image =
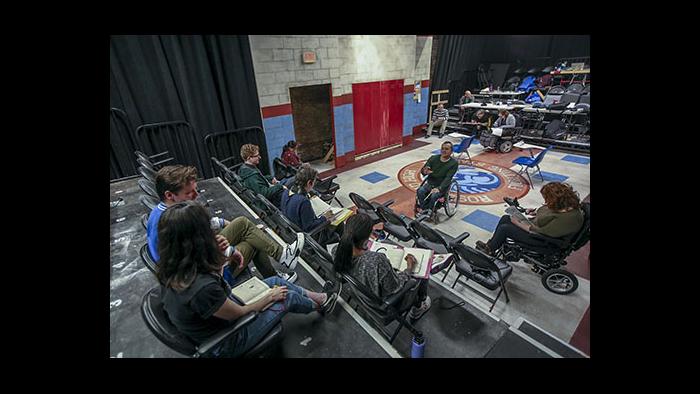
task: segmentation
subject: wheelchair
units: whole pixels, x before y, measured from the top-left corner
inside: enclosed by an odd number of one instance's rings
[[[494,256],[506,261],[515,262],[521,259],[532,266],[532,271],[542,276],[541,281],[546,289],[556,294],[565,295],[573,292],[578,288],[579,283],[575,275],[559,267],[567,264],[566,259],[572,252],[578,250],[590,240],[590,203],[581,203],[581,207],[584,213],[584,223],[581,229],[568,240],[549,237],[533,233],[531,243],[520,243],[508,238],[499,250],[494,251]],[[516,199],[504,197],[506,203],[524,213],[525,209],[521,207]]]
[[[443,208],[446,215],[447,215],[448,219],[455,215],[459,204],[461,191],[457,180],[453,179],[446,193],[442,194],[436,201],[433,207],[427,208],[430,212],[429,219],[435,224],[439,224],[439,215],[438,213],[439,209]],[[417,217],[419,204],[417,193],[416,194],[414,208],[414,217]],[[419,189],[427,182],[427,177],[424,177]],[[432,193],[425,197],[428,200]],[[425,209],[422,213],[425,214]]]
[[[523,120],[520,115],[513,114],[516,119],[516,127],[500,129],[502,134],[499,136],[493,134],[493,128],[489,128],[480,134],[479,139],[480,144],[487,149],[492,149],[502,153],[507,153],[511,151],[514,144],[522,140],[521,135],[523,132]]]

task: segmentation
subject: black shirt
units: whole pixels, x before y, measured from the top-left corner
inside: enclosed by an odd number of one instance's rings
[[[179,292],[171,288],[165,289],[162,302],[164,309],[171,321],[180,331],[198,344],[200,344],[230,324],[230,322],[212,315],[223,305],[231,291],[228,285],[221,276],[213,273],[198,274],[193,283],[186,289]]]

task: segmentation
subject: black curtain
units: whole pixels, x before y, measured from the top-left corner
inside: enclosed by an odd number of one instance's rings
[[[488,65],[492,63],[511,63],[509,73],[519,66],[528,67],[543,67],[547,65],[553,65],[561,57],[577,57],[590,56],[590,35],[480,35],[476,36],[464,35],[445,35],[440,37],[437,62],[431,83],[431,90],[450,89],[449,100],[449,105],[455,104],[464,91],[468,89],[473,90],[483,88],[478,86],[477,75],[477,69],[480,64]]]
[[[201,157],[208,159],[204,146],[204,136],[210,133],[252,126],[262,127],[257,91],[248,36],[195,36],[152,35],[148,36],[110,36],[110,107],[123,109],[134,129],[142,124],[175,121],[188,121],[194,128],[197,146],[188,148],[198,150]],[[110,175],[117,178],[132,175],[134,156],[133,151],[124,153],[126,149],[112,149],[110,153],[117,156],[109,161],[118,164],[110,170]],[[198,166],[199,173],[206,178],[213,176],[209,164],[189,163]],[[260,139],[264,142],[264,135],[260,135],[258,139],[250,142],[260,144]],[[116,129],[110,133],[119,133]]]

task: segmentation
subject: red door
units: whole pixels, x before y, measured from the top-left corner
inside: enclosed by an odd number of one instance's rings
[[[353,84],[353,113],[355,140],[355,154],[360,154],[391,145],[401,143],[403,126],[403,80],[388,81]]]

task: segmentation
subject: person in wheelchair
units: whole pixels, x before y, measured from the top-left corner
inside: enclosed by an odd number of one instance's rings
[[[317,217],[312,208],[309,195],[315,184],[319,172],[309,166],[302,166],[294,178],[294,182],[291,186],[289,190],[285,190],[282,195],[280,211],[303,231],[308,232],[329,221],[333,216],[331,211],[327,211],[326,215]],[[325,247],[335,232],[340,238],[343,233],[344,224],[342,223],[334,228],[327,227],[315,234],[314,239],[320,244]]]
[[[222,277],[223,267],[227,264],[225,255],[220,251],[210,226],[208,212],[202,205],[192,201],[184,201],[173,205],[164,212],[158,225],[159,242],[158,247],[161,259],[157,273],[159,281],[163,284],[162,299],[165,312],[177,329],[198,345],[232,324],[240,317],[254,311],[260,312],[258,316],[238,333],[226,339],[211,352],[216,357],[235,357],[242,354],[259,342],[288,312],[306,314],[316,311],[325,316],[333,311],[338,297],[337,293],[316,293],[295,285],[276,276],[262,280],[273,289],[260,300],[248,305],[239,305],[231,295],[231,287]]]
[[[335,271],[348,274],[371,289],[374,294],[381,298],[385,298],[399,291],[412,277],[410,273],[417,262],[414,256],[410,254],[406,255],[407,267],[405,271],[395,271],[387,257],[381,253],[369,251],[367,245],[374,224],[368,214],[358,213],[348,219],[344,233],[336,250],[334,260]],[[409,313],[410,318],[416,320],[426,313],[431,306],[431,300],[427,293],[429,279],[419,279],[416,301]]]
[[[527,209],[526,214],[533,215],[532,224],[524,223],[509,215],[502,216],[491,239],[486,242],[476,241],[476,248],[492,256],[499,250],[507,238],[519,243],[530,244],[539,243],[532,238],[531,233],[536,233],[546,236],[566,240],[576,234],[584,224],[584,215],[580,208],[580,200],[577,192],[567,183],[551,182],[542,187],[540,191],[545,201],[544,205],[537,209]]]
[[[439,198],[444,196],[448,193],[452,180],[458,169],[458,161],[452,157],[453,146],[451,142],[447,141],[441,145],[441,154],[431,156],[427,161],[425,165],[421,168],[420,173],[428,178],[417,191],[417,203],[415,209],[416,214],[422,213],[425,210],[430,210],[434,213],[436,204]]]

